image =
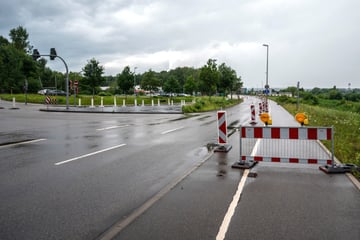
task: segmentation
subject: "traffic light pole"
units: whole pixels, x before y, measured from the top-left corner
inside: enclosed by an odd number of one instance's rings
[[[33,51],[33,55],[32,55],[34,60],[35,60],[41,56],[49,56],[51,60],[53,60],[57,57],[64,63],[66,70],[66,108],[68,111],[69,107],[69,76],[68,67],[64,59],[56,54],[56,52],[54,48],[52,48],[50,52],[52,54],[47,55],[43,55],[39,53],[37,49],[34,49]]]

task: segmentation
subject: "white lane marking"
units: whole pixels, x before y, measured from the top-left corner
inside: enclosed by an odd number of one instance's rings
[[[244,172],[242,177],[239,183],[238,188],[228,209],[226,214],[221,225],[219,229],[219,231],[216,237],[216,240],[221,240],[225,239],[225,236],[229,226],[236,207],[240,199],[240,197],[244,187],[249,171],[249,169],[246,169]]]
[[[165,131],[161,133],[162,135],[166,134],[179,130],[180,130],[184,128],[183,126],[178,128],[177,128]]]
[[[21,142],[10,144],[5,145],[1,146],[0,147],[1,148],[16,146],[21,145],[32,143],[34,143],[46,140],[47,139],[34,139],[36,140],[32,140]]]
[[[119,148],[126,145],[127,144],[122,144],[115,146],[111,147],[101,150],[87,154],[77,157],[73,158],[63,161],[55,163],[56,164],[53,164],[57,166],[60,165],[74,161],[87,157],[101,153],[112,150],[118,148]]]
[[[101,131],[113,129],[120,128],[128,127],[130,125],[115,125],[117,126],[113,126],[102,128],[96,129],[96,131]]]
[[[257,151],[260,144],[260,139],[257,139],[256,144],[255,144],[250,156],[255,156]]]

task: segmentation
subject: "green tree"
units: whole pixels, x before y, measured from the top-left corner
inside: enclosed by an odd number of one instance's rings
[[[284,92],[290,92],[293,98],[296,94],[297,92],[297,87],[293,86],[289,86],[289,87],[281,91]]]
[[[202,93],[204,93],[210,97],[216,92],[216,88],[220,78],[220,74],[217,68],[216,60],[214,59],[210,59],[207,61],[207,65],[204,65],[200,70],[200,74],[199,78],[200,82],[199,88]]]
[[[336,89],[336,87],[333,88],[333,89],[329,91],[329,99],[334,100],[339,100],[343,99],[343,95],[340,91]]]
[[[218,85],[218,91],[225,94],[226,96],[229,92],[231,95],[232,98],[232,93],[234,90],[239,88],[238,83],[239,80],[242,80],[238,78],[235,70],[228,66],[224,63],[223,63],[219,66],[218,70],[219,68],[220,77]]]
[[[23,66],[23,59],[25,58],[25,54],[23,54],[17,49],[11,45],[4,45],[0,47],[0,92],[11,92],[18,93],[23,91],[23,87],[25,78],[22,66]]]
[[[91,58],[93,59],[87,61],[87,63],[83,69],[82,70],[84,73],[84,77],[81,83],[81,87],[88,93],[92,93],[94,95],[99,92],[99,87],[104,80],[102,76],[104,72],[104,67],[100,65],[98,61],[94,58]]]
[[[10,43],[13,44],[16,49],[26,52],[30,52],[32,50],[32,46],[30,46],[30,42],[28,40],[29,34],[28,34],[26,29],[21,26],[18,27],[10,30],[10,31],[9,35],[12,42]]]
[[[163,86],[163,88],[164,92],[171,93],[176,93],[180,92],[180,88],[181,89],[178,81],[175,77],[171,76],[165,81],[165,82]]]
[[[145,90],[150,91],[157,91],[160,86],[160,82],[156,75],[154,71],[150,69],[150,70],[144,73],[142,77],[141,83],[141,87]]]
[[[126,66],[121,73],[116,76],[118,86],[122,93],[127,94],[134,91],[134,73],[131,72],[129,66]]]
[[[196,83],[193,76],[188,76],[186,80],[184,85],[184,89],[185,93],[190,94],[194,94],[192,93],[196,92],[197,88]]]

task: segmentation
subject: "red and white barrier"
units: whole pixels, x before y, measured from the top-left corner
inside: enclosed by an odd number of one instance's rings
[[[218,144],[226,144],[227,142],[227,130],[226,115],[226,111],[219,111],[217,112],[218,126]]]
[[[333,160],[329,159],[315,159],[295,158],[272,157],[254,156],[242,156],[241,160],[242,159],[244,161],[255,161],[270,162],[287,163],[291,163],[310,164],[331,164]]]
[[[329,127],[273,127],[251,126],[240,127],[240,161],[236,163],[232,167],[241,168],[247,168],[252,167],[251,163],[262,161],[265,162],[291,163],[314,164],[334,164],[334,153],[333,128]],[[330,153],[324,150],[318,140],[326,140],[331,141],[332,148]],[[241,143],[247,138],[258,139],[254,146],[249,142]]]
[[[260,116],[262,112],[263,114],[263,106],[261,101],[259,104],[259,114]]]
[[[226,111],[219,111],[217,112],[218,128],[218,147],[213,150],[216,152],[228,152],[233,147],[229,144],[226,143],[228,142],[227,135],[227,126]]]
[[[255,105],[252,104],[250,107],[251,111],[251,119],[250,124],[254,125],[258,122],[255,121],[255,116],[256,118],[255,113],[256,115],[255,110]]]
[[[279,139],[294,139],[315,140],[331,140],[332,134],[332,128],[314,128],[292,127],[247,127],[245,126],[241,128],[241,138],[256,138]]]

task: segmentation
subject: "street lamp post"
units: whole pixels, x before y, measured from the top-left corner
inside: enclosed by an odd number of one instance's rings
[[[266,67],[266,81],[265,88],[266,102],[266,106],[268,106],[268,97],[269,91],[268,76],[268,63],[269,49],[269,45],[267,44],[263,44],[263,46],[267,48],[267,52]],[[266,112],[268,112],[268,107],[265,108]]]
[[[267,44],[263,44],[263,47],[264,45],[267,49],[267,53],[266,68],[266,82],[265,89],[269,89],[268,78],[268,63],[269,49],[269,45]]]
[[[136,96],[136,88],[135,90],[136,82],[136,71],[137,67],[134,67],[134,85],[133,83],[134,87],[134,96]]]

